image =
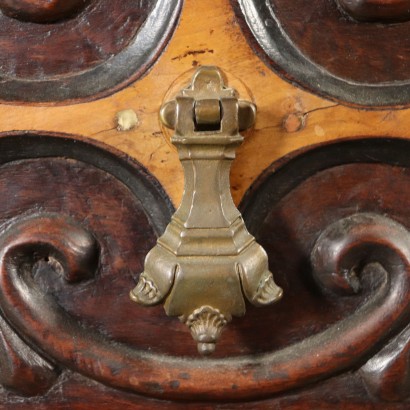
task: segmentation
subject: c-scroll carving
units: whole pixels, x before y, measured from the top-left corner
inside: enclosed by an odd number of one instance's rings
[[[202,400],[254,398],[284,391],[326,378],[363,363],[374,354],[387,339],[397,333],[409,317],[410,234],[403,226],[387,218],[372,214],[359,214],[335,223],[325,230],[319,238],[311,256],[317,281],[328,290],[350,289],[352,268],[364,268],[372,293],[355,313],[320,333],[279,351],[248,357],[203,360],[197,359],[183,360],[179,358],[150,353],[118,343],[114,343],[95,330],[83,326],[59,305],[54,297],[36,283],[31,274],[36,258],[50,255],[56,259],[53,268],[67,280],[89,279],[98,264],[98,248],[93,237],[81,228],[61,217],[45,216],[17,221],[4,230],[0,236],[0,305],[8,320],[23,339],[32,345],[47,359],[111,386],[163,398],[186,398]],[[236,389],[231,388],[231,381],[235,379]],[[179,381],[179,387],[175,390],[175,381]]]
[[[315,271],[315,277],[322,288],[341,294],[358,293],[361,287],[360,272],[366,272],[369,276],[370,287],[379,286],[372,300],[361,308],[362,315],[357,316],[362,321],[357,330],[368,334],[373,337],[362,341],[368,344],[374,350],[378,350],[378,340],[394,333],[408,322],[410,314],[409,304],[410,296],[409,278],[410,268],[410,233],[405,227],[389,218],[376,214],[362,213],[340,220],[326,229],[319,238],[312,253],[312,260]],[[409,396],[410,376],[409,350],[410,346],[410,333],[408,328],[395,338],[361,368],[360,372],[370,391],[385,400],[401,400]]]
[[[73,283],[90,278],[96,269],[98,262],[98,246],[94,238],[87,232],[66,218],[53,214],[38,214],[22,218],[12,222],[2,230],[0,237],[0,256],[2,272],[6,271],[25,278],[20,283],[18,293],[29,303],[35,303],[42,294],[34,284],[36,267],[41,262],[49,264],[56,274],[60,275],[62,280]],[[22,395],[31,396],[45,393],[57,379],[59,372],[53,359],[43,357],[29,347],[0,316],[0,352],[2,356],[2,362],[0,366],[0,383]],[[12,304],[2,304],[2,311],[6,318],[12,322],[25,313],[17,296]],[[18,329],[18,333],[22,336],[24,340],[30,341],[30,330],[35,332],[35,326],[30,328]],[[0,277],[1,284],[0,301],[10,289]],[[39,310],[37,320],[43,315],[53,315],[50,310]],[[54,323],[53,331],[59,331],[56,327],[64,324]]]

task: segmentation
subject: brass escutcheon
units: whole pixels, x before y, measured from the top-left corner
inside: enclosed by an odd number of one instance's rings
[[[163,302],[167,316],[176,316],[188,326],[201,354],[211,354],[215,349],[215,345],[225,325],[232,320],[232,316],[243,316],[246,310],[244,296],[255,306],[264,306],[279,300],[283,290],[275,284],[272,274],[269,270],[267,254],[247,230],[241,215],[232,200],[229,181],[230,166],[235,157],[235,151],[244,139],[238,132],[253,125],[256,113],[255,105],[246,101],[239,101],[235,90],[224,86],[222,76],[217,67],[204,67],[197,70],[189,87],[181,91],[175,100],[165,103],[161,110],[161,118],[166,126],[176,130],[171,140],[176,147],[185,173],[184,195],[180,206],[154,248],[147,255],[143,272],[136,287],[130,293],[131,299],[140,304],[150,306]]]

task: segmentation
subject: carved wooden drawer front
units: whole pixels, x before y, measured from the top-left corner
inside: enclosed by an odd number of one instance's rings
[[[409,76],[409,1],[297,0],[214,0],[68,1],[0,0],[0,275],[0,410],[163,409],[410,409],[410,189]]]
[[[160,308],[135,308],[128,298],[128,291],[134,284],[146,253],[173,208],[153,178],[135,164],[92,144],[60,136],[13,136],[1,138],[2,154],[0,178],[3,197],[2,208],[0,303],[6,321],[1,320],[3,364],[0,379],[5,387],[25,396],[44,394],[43,399],[26,399],[28,403],[58,400],[58,385],[71,389],[78,383],[108,398],[113,397],[116,388],[163,399],[206,400],[254,400],[324,381],[309,394],[318,400],[331,397],[348,380],[356,386],[349,394],[349,400],[359,405],[374,400],[405,400],[408,395],[408,345],[410,236],[408,208],[402,200],[407,197],[408,144],[407,140],[367,139],[334,143],[298,152],[279,166],[273,164],[256,183],[241,205],[249,227],[269,254],[270,268],[284,292],[283,300],[272,308],[256,309],[249,306],[247,315],[227,328],[212,359],[199,359],[184,326],[165,316]],[[131,403],[135,399],[123,394]]]

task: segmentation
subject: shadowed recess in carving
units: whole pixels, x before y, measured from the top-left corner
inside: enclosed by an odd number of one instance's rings
[[[378,21],[387,23],[392,22],[405,21],[410,19],[410,0],[336,0],[340,5],[349,15],[355,19],[363,21]]]
[[[42,0],[0,0],[0,8],[3,13],[11,17],[22,20],[40,23],[47,23],[54,22],[61,19],[71,17],[73,13],[77,12],[87,4],[89,0],[51,0],[46,1]]]

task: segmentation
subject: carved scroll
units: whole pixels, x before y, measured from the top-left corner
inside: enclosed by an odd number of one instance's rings
[[[184,360],[180,358],[150,353],[111,341],[95,330],[84,327],[58,304],[54,297],[36,283],[32,274],[36,262],[41,258],[51,259],[56,274],[69,281],[85,280],[93,275],[98,259],[98,247],[92,236],[72,222],[56,216],[45,215],[14,222],[0,236],[0,305],[7,318],[20,335],[38,349],[47,358],[84,375],[114,387],[130,390],[162,398],[229,399],[253,398],[283,391],[325,378],[362,363],[377,350],[379,345],[397,332],[409,318],[410,310],[409,298],[410,235],[404,227],[388,218],[372,214],[358,214],[337,222],[326,229],[318,239],[312,254],[312,261],[318,283],[327,291],[355,291],[359,289],[360,271],[365,272],[364,279],[374,290],[354,314],[318,334],[278,351],[249,357],[204,360],[196,359]],[[232,380],[237,388],[232,389]]]
[[[393,220],[380,215],[362,213],[338,221],[323,232],[312,253],[312,259],[315,270],[315,278],[322,287],[342,294],[359,292],[361,287],[359,275],[365,270],[372,288],[379,284],[378,292],[381,297],[381,290],[385,289],[385,296],[380,301],[380,305],[370,308],[371,304],[361,307],[363,313],[360,331],[365,333],[372,328],[373,337],[362,341],[377,350],[378,343],[374,338],[377,334],[386,336],[397,331],[401,324],[408,322],[410,313],[409,305],[410,297],[409,281],[410,265],[410,234],[408,230]],[[400,335],[396,337],[361,369],[362,377],[373,393],[386,400],[401,400],[409,396],[410,378],[409,352],[410,346],[410,333],[408,327]]]
[[[156,60],[166,45],[176,25],[182,6],[182,0],[123,0],[119,1],[103,0],[0,0],[0,36],[2,40],[2,46],[0,50],[0,77],[2,81],[0,92],[0,100],[12,102],[48,102],[97,99],[115,92],[141,77]]]

